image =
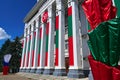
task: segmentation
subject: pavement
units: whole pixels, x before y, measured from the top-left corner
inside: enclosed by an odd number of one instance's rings
[[[14,74],[2,75],[2,73],[0,73],[0,80],[36,80],[34,79],[28,78],[26,77]]]
[[[59,76],[60,77],[56,76],[48,75],[43,75],[31,73],[24,73],[21,72],[14,74],[2,75],[2,73],[0,73],[0,80],[90,80],[87,78],[79,78],[81,79],[73,78],[69,78],[66,76],[61,76],[63,77]]]

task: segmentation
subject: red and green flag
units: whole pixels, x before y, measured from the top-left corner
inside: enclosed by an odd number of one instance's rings
[[[116,13],[117,11],[117,16],[119,16],[119,7],[118,9],[119,3],[117,4],[118,1],[116,0],[115,3],[116,7],[117,5],[117,9],[113,6],[112,1],[113,0],[85,0],[83,4],[82,5],[83,8],[87,18],[90,25],[91,30],[88,34],[89,36],[88,45],[90,49],[92,56],[88,56],[91,67],[92,72],[93,74],[94,80],[119,80],[120,78],[118,75],[120,75],[120,70],[116,67],[118,67],[118,63],[120,54],[119,47],[120,49],[120,18],[113,19],[116,17]]]
[[[73,45],[73,31],[72,26],[73,28],[72,21],[72,16],[73,12],[72,14],[73,10],[72,6],[69,6],[68,9],[68,39],[69,53],[69,63],[72,67],[74,64],[74,58]]]
[[[59,52],[58,54],[59,50],[58,52],[59,49],[58,45],[59,47],[59,40],[58,42],[59,38],[59,16],[56,16],[56,29],[55,27],[56,31],[56,36],[55,40],[56,44],[56,54],[55,61],[55,65],[58,66],[58,58],[59,58],[58,56]]]
[[[42,33],[42,28],[40,28],[39,37],[39,47],[38,51],[39,49],[38,54],[38,66],[40,66],[40,55],[41,45]]]
[[[112,0],[85,0],[82,5],[84,11],[89,23],[92,30],[96,28],[97,25],[104,21],[105,21],[115,18],[116,14],[116,9],[112,4]]]
[[[48,64],[47,60],[48,62],[48,47],[49,35],[49,22],[47,22],[46,25],[46,48],[45,53],[46,51],[45,60],[45,66],[49,65]]]
[[[34,32],[33,35],[33,42],[32,55],[32,68],[34,64],[34,58],[35,46],[36,34],[36,32]]]
[[[24,43],[25,44],[24,48],[24,52],[23,61],[23,67],[24,67],[26,54],[26,44],[28,40],[26,39],[28,38],[24,39],[27,41]]]
[[[33,36],[30,35],[28,42],[28,49],[27,60],[27,67],[28,67],[30,55],[30,49],[31,37]]]
[[[120,17],[120,0],[113,0],[115,4],[115,6],[117,9],[117,17]]]

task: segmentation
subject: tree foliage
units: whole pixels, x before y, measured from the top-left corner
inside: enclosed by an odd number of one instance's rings
[[[2,46],[0,50],[0,68],[2,68],[3,64],[2,65],[3,57],[6,53],[7,54],[11,54],[12,55],[9,65],[10,69],[18,69],[20,66],[20,62],[22,51],[22,44],[20,43],[20,39],[21,38],[17,37],[13,40],[15,41],[10,41],[9,39],[5,41],[5,42]]]

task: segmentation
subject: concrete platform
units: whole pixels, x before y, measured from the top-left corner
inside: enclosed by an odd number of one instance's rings
[[[88,78],[79,78],[81,79],[73,78],[69,78],[66,76],[60,77],[62,76],[57,77],[59,76],[47,75],[40,74],[30,73],[26,73],[20,72],[15,74],[21,76],[28,78],[30,78],[36,80],[88,80]]]

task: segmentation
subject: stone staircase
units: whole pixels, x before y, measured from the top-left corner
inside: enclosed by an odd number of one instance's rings
[[[20,73],[16,73],[16,75],[23,76],[33,80],[33,79],[36,80],[88,80],[88,78],[79,78],[81,79],[73,78],[69,78],[66,76],[64,76],[60,77],[62,76],[57,77],[59,76],[47,75],[43,75],[32,73],[28,73],[18,72]]]

